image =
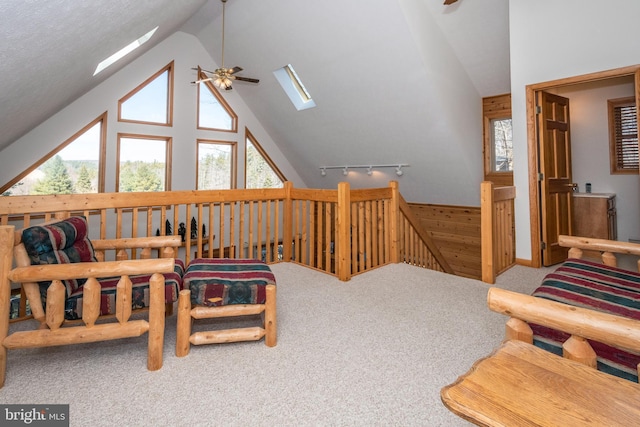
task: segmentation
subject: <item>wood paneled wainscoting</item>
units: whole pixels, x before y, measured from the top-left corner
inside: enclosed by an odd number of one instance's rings
[[[486,181],[481,184],[481,207],[408,203],[422,228],[427,232],[438,249],[456,275],[482,280],[488,283],[494,283],[496,276],[515,264],[515,253],[514,208],[515,186],[494,186],[493,182]]]
[[[481,263],[481,222],[480,207],[408,203],[423,229],[427,231],[435,245],[452,269],[456,275],[477,279],[481,278],[482,274]]]

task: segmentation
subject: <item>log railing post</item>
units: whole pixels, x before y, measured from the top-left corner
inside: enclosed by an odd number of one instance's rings
[[[491,284],[495,283],[496,274],[495,267],[494,243],[493,238],[494,216],[493,183],[489,181],[483,181],[481,184],[481,257],[482,281]]]
[[[339,182],[338,187],[337,216],[338,233],[335,247],[336,251],[337,271],[336,272],[339,279],[343,281],[348,281],[351,277],[351,266],[349,260],[349,255],[351,251],[351,238],[350,234],[351,230],[351,210],[350,187],[349,182]]]
[[[400,261],[399,223],[400,219],[399,185],[397,181],[390,181],[389,185],[392,189],[390,214],[390,231],[389,229],[391,263],[399,263]]]
[[[283,261],[290,262],[292,258],[292,253],[293,233],[292,229],[293,225],[293,211],[292,213],[293,206],[291,193],[293,188],[292,182],[288,181],[284,183],[285,195],[283,202],[283,210],[284,208],[283,216]]]

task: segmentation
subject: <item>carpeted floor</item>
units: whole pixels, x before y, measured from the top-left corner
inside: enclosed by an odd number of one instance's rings
[[[175,358],[175,315],[167,319],[163,368],[155,372],[146,371],[146,337],[70,347],[9,351],[6,385],[0,391],[0,403],[70,404],[71,426],[461,426],[469,424],[449,412],[440,402],[439,391],[469,369],[475,360],[488,354],[502,339],[506,318],[486,309],[487,284],[403,264],[389,265],[355,277],[350,282],[341,282],[331,276],[290,263],[272,265],[278,284],[278,346],[270,348],[259,342],[192,347],[186,358]],[[530,294],[547,270],[516,266],[499,277],[497,286]]]

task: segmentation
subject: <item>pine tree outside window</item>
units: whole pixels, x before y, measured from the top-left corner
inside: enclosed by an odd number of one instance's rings
[[[232,189],[236,187],[236,168],[237,146],[235,142],[226,141],[198,140],[197,151],[197,175],[196,190]]]
[[[245,188],[249,189],[264,188],[282,188],[286,179],[280,171],[250,132],[246,129],[246,148],[245,152],[246,156],[245,167]]]
[[[116,191],[123,192],[142,192],[169,191],[170,187],[171,137],[148,136],[127,134],[118,134],[118,146],[117,151],[118,155],[116,181]]]
[[[104,180],[106,132],[106,123],[107,113],[105,112],[55,149],[0,189],[1,195],[33,195],[62,194],[95,193],[104,191]]]

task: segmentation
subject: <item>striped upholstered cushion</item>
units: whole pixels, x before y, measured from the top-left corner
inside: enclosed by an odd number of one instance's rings
[[[533,292],[534,296],[607,313],[640,320],[640,274],[584,260],[569,259],[556,270],[546,276],[541,285]],[[594,341],[589,341],[598,357],[598,369],[623,378],[638,382],[637,366],[640,361],[640,355],[614,348]],[[568,334],[537,325],[532,325],[535,345],[561,355],[563,342],[569,338]]]
[[[219,306],[233,304],[264,304],[266,297],[265,285],[276,284],[275,277],[267,264],[259,260],[245,259],[224,259],[196,258],[190,262],[184,276],[184,288],[191,290],[191,303],[208,306]]]
[[[148,308],[150,298],[149,289],[151,274],[144,275],[133,275],[129,277],[132,283],[132,309]],[[117,284],[121,277],[111,277],[109,278],[103,278],[98,280],[101,287],[101,300],[100,315],[114,314],[116,310],[116,298]],[[179,292],[182,288],[182,277],[184,273],[184,262],[180,259],[175,259],[174,272],[163,274],[165,278],[165,303],[172,303],[176,301]],[[69,320],[80,319],[82,315],[83,286],[82,286],[68,297],[65,304],[65,318]]]

